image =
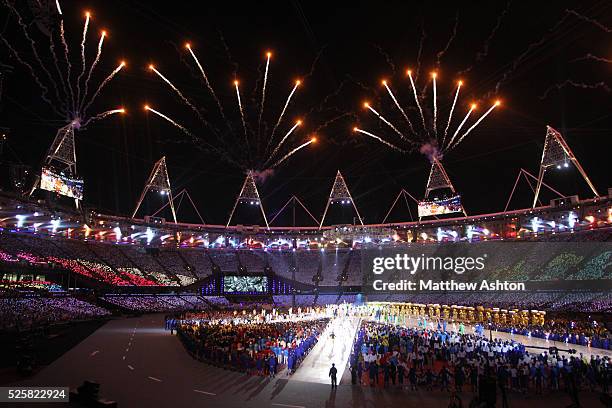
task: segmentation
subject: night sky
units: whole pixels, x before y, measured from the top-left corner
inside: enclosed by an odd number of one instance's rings
[[[294,193],[318,216],[322,213],[337,169],[341,170],[366,223],[380,222],[400,189],[422,198],[429,169],[428,158],[418,152],[403,155],[351,130],[356,123],[392,141],[394,134],[362,110],[362,102],[367,99],[403,126],[379,82],[383,77],[391,81],[403,106],[414,106],[404,69],[417,67],[421,35],[425,32],[420,61],[419,88],[433,68],[439,73],[440,117],[446,119],[458,72],[466,83],[459,118],[472,100],[486,107],[496,98],[503,100],[502,108],[493,112],[461,145],[442,160],[469,214],[502,211],[520,167],[537,174],[547,123],[562,133],[602,195],[611,186],[610,155],[612,128],[610,76],[612,5],[609,1],[581,2],[454,2],[446,7],[439,2],[326,2],[319,5],[311,1],[203,2],[164,2],[125,0],[61,1],[73,63],[78,65],[78,50],[85,9],[93,13],[87,45],[88,63],[93,57],[101,28],[109,32],[93,83],[97,83],[124,58],[129,63],[94,104],[95,113],[123,105],[129,113],[108,118],[77,134],[78,171],[85,181],[85,203],[113,214],[130,214],[153,163],[166,154],[174,192],[187,188],[207,223],[224,224],[244,178],[244,171],[221,159],[219,154],[196,147],[177,129],[142,108],[146,102],[175,119],[205,140],[214,136],[147,66],[152,63],[178,86],[215,125],[222,126],[210,98],[182,44],[189,40],[203,65],[233,127],[241,126],[233,87],[234,73],[240,81],[249,119],[256,122],[257,106],[251,99],[258,98],[266,51],[272,52],[264,119],[273,125],[296,78],[304,79],[278,132],[282,135],[298,117],[305,121],[289,145],[295,146],[315,132],[319,142],[297,153],[258,185],[268,215],[274,214]],[[57,129],[66,123],[40,101],[40,92],[27,72],[0,43],[0,62],[16,67],[5,80],[0,113],[0,125],[10,129],[8,143],[3,154],[3,178],[7,176],[6,162],[38,166]],[[560,172],[551,171],[545,180],[563,193],[589,197],[589,190],[573,168]],[[31,60],[32,54],[13,17],[1,8],[0,27],[6,39]],[[523,183],[511,208],[524,208],[532,203],[530,187]],[[224,133],[230,155],[244,155],[243,139]],[[568,80],[597,87],[590,89],[569,85],[547,91],[550,87]],[[179,220],[194,223],[196,215],[185,207],[179,213]],[[144,208],[154,210],[163,200],[158,196],[150,196]],[[410,220],[404,206],[392,215],[391,220]],[[602,23],[604,28],[566,12],[567,8]],[[48,44],[40,43],[40,54],[49,61]],[[237,222],[258,223],[242,213]],[[441,55],[457,23],[456,37]],[[349,221],[333,213],[331,222]],[[279,225],[290,223],[290,217],[279,217]],[[297,222],[307,222],[300,213]],[[552,197],[544,192],[545,203]]]

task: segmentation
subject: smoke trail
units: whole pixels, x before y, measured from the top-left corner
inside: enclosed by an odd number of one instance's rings
[[[40,57],[37,50],[35,41],[31,37],[28,32],[27,27],[18,11],[6,0],[5,1],[6,5],[12,12],[16,16],[18,25],[20,26],[26,39],[30,42],[30,45],[34,56],[41,68],[48,78],[52,85],[58,101],[63,101],[59,94],[59,89],[56,82],[53,78],[51,74],[48,70],[43,62]]]
[[[320,48],[315,57],[311,65],[309,72],[302,78],[306,79],[310,78],[314,73],[316,67],[323,53],[327,47],[327,45],[324,45],[324,46]]]
[[[301,125],[301,121],[297,121],[289,130],[277,145],[264,164],[264,166],[272,159],[286,140],[294,131],[297,127]]]
[[[473,111],[476,107],[473,103],[470,108],[461,122],[446,146],[445,151],[451,150],[453,147],[453,142],[458,135],[464,125]]]
[[[551,92],[555,90],[560,90],[568,86],[581,89],[601,89],[607,93],[611,92],[611,88],[603,81],[592,84],[580,83],[570,80],[565,80],[564,82],[550,86],[540,97],[541,100],[546,99]]]
[[[242,105],[241,100],[238,83],[238,81],[235,81],[234,83],[236,91],[238,105],[244,132],[245,137],[246,139],[247,132],[246,121],[245,123],[244,113]],[[247,141],[248,143],[248,139],[247,137]]]
[[[267,59],[265,69],[264,77],[263,81],[262,94],[260,109],[258,121],[258,138],[261,132],[261,124],[264,108],[266,92],[267,80],[268,78],[269,66],[271,54],[269,51],[267,54]]]
[[[408,76],[409,76],[410,81],[413,92],[414,98],[420,114],[422,121],[423,128],[426,133],[429,134],[425,121],[424,115],[419,100],[414,81],[412,76],[410,72],[409,72]]]
[[[111,115],[119,113],[123,113],[126,111],[122,108],[120,109],[109,110],[95,115],[87,120],[81,127],[81,128],[85,128],[88,124],[105,118]]]
[[[303,148],[307,146],[316,141],[317,140],[313,138],[297,147],[292,150],[271,166],[270,165],[270,169],[272,169],[278,166],[293,155]]]
[[[434,136],[438,137],[437,136],[437,94],[436,77],[436,73],[432,74],[433,86],[433,126]]]
[[[239,88],[239,84],[237,80],[235,80],[234,83],[236,91],[237,100],[239,108],[244,135],[245,140],[247,147],[247,151],[250,151],[249,142],[249,140],[247,134],[247,128],[245,120],[243,108],[241,100]]]
[[[393,61],[387,52],[379,45],[375,43],[370,43],[378,52],[380,55],[384,57],[386,62],[389,66],[391,69],[393,74],[397,73],[396,72],[396,67]]]
[[[607,33],[611,33],[612,32],[612,28],[608,27],[600,22],[596,20],[581,14],[572,9],[566,9],[565,12],[569,14],[573,15],[579,19],[594,25],[602,30]]]
[[[171,88],[188,107],[194,111],[198,117],[202,122],[207,123],[200,112],[183,94],[176,86],[159,71],[152,65],[150,64],[149,69],[156,73],[167,85],[171,87]]]
[[[459,23],[459,11],[457,10],[455,18],[455,21],[453,29],[451,35],[448,40],[444,48],[436,54],[436,67],[440,67],[441,60],[445,54],[448,50],[456,36]]]
[[[458,73],[457,75],[460,76],[471,71],[476,63],[481,61],[488,56],[490,45],[497,33],[500,28],[502,23],[509,11],[513,0],[508,0],[505,7],[499,15],[498,14],[497,20],[495,25],[484,42],[481,50],[477,52],[475,60],[473,64]]]
[[[415,81],[418,80],[419,75],[421,66],[421,59],[424,46],[424,43],[427,36],[425,29],[425,25],[424,21],[422,21],[421,30],[421,36],[419,42],[419,46],[417,54],[417,64],[415,74]]]
[[[495,102],[474,124],[466,131],[464,135],[460,137],[457,141],[451,148],[454,148],[458,146],[472,130],[473,130],[491,113],[499,104],[499,102]]]
[[[85,81],[85,86],[84,90],[83,99],[79,108],[81,108],[85,101],[86,100],[89,88],[89,84],[93,72],[100,59],[102,51],[103,42],[106,35],[105,31],[102,31],[99,42],[96,56],[89,70],[87,77]]]
[[[366,135],[386,145],[394,150],[395,150],[402,153],[406,153],[407,151],[396,146],[389,142],[374,134],[356,127],[353,129],[355,133],[356,132]]]
[[[54,112],[60,116],[65,116],[56,109],[54,104],[47,96],[49,89],[47,88],[36,74],[32,66],[27,62],[23,60],[17,52],[10,44],[3,35],[0,34],[0,39],[10,51],[18,62],[24,66],[29,70],[31,75],[36,83],[42,91],[41,95],[41,99],[47,103],[51,107]]]
[[[462,83],[462,81],[459,81],[450,111],[449,116],[446,127],[445,128],[443,137],[441,145],[443,149],[444,148],[444,144],[452,119],[454,111]]]
[[[81,102],[81,97],[80,82],[82,78],[85,73],[86,68],[85,51],[85,43],[89,24],[90,16],[89,12],[87,12],[83,30],[82,40],[80,45],[81,49],[82,70],[78,77],[76,82],[77,88],[77,105],[80,106],[82,101]]]
[[[194,60],[201,74],[205,84],[208,90],[215,101],[221,115],[225,122],[228,123],[230,122],[226,119],[223,108],[220,101],[211,85],[204,69],[199,60],[191,48],[190,44],[187,44],[186,47]]]
[[[229,47],[222,32],[218,29],[217,28],[217,33],[218,35],[227,58],[230,64],[232,65],[233,69],[233,77],[236,77],[239,67],[238,63],[234,60]]]
[[[574,59],[568,62],[588,61],[593,61],[607,63],[612,63],[612,60],[602,57],[597,56],[590,53],[587,54],[581,57]]]
[[[508,0],[505,7],[497,19],[496,24],[491,31],[484,43],[481,51],[477,53],[476,58],[476,62],[480,62],[487,56],[489,51],[490,45],[501,25],[505,17],[508,13],[512,3],[512,0]]]
[[[393,131],[399,135],[402,139],[407,140],[407,139],[393,124],[380,114],[368,104],[366,102],[365,107],[368,109],[378,117],[381,121],[389,126]]]
[[[318,125],[316,129],[312,133],[317,134],[324,129],[341,119],[342,119],[346,117],[351,117],[353,121],[353,122],[358,121],[359,118],[356,116],[354,112],[343,112],[333,117]]]
[[[76,113],[76,105],[75,98],[71,82],[71,70],[72,66],[70,62],[69,55],[69,50],[67,42],[65,38],[65,34],[63,18],[60,18],[60,36],[63,47],[65,61],[67,68],[67,85],[69,90],[72,103],[72,108]],[[58,11],[59,9],[59,3],[58,5]]]
[[[329,102],[334,98],[341,94],[348,82],[353,82],[364,88],[375,92],[373,89],[359,83],[355,80],[350,77],[350,75],[346,75],[346,76],[335,90],[326,95],[318,105],[312,106],[309,110],[304,116],[304,118],[307,118],[314,113],[318,113],[319,114],[331,110],[339,111],[336,107],[327,107],[328,102]]]
[[[417,134],[414,129],[412,123],[404,110],[401,106],[393,93],[390,88],[387,84],[386,81],[383,81],[383,84],[386,89],[394,102],[394,103],[401,113],[404,118],[407,122],[409,126],[411,132],[416,135]]]
[[[93,95],[90,100],[82,111],[82,112],[83,117],[86,113],[86,112],[91,105],[95,100],[103,89],[114,77],[125,65],[125,63],[121,61],[120,65],[115,68],[102,82],[99,86],[96,91]]]
[[[173,125],[179,129],[184,133],[192,138],[197,140],[198,138],[191,132],[186,128],[166,115],[154,109],[147,105],[146,107],[145,105],[145,110],[152,112],[165,120]]]
[[[154,109],[147,105],[144,110],[152,112],[163,119],[170,123],[192,139],[192,143],[196,144],[197,146],[201,148],[205,147],[216,153],[228,162],[234,165],[239,168],[243,168],[243,166],[238,163],[230,157],[228,156],[227,152],[221,150],[202,139],[198,137],[186,128],[166,115]]]
[[[280,124],[288,106],[291,100],[291,99],[301,82],[298,80],[295,84],[290,93],[275,125],[272,131],[269,139],[268,146],[269,148],[270,143],[272,140],[277,129]]]
[[[69,112],[69,108],[68,104],[69,104],[68,98],[70,98],[70,95],[66,86],[66,83],[59,65],[59,62],[55,50],[54,31],[52,28],[49,33],[49,44],[50,52],[52,56],[55,68],[59,77],[63,92],[67,99],[62,99],[62,104],[65,108],[66,112]]]
[[[559,27],[564,23],[567,18],[568,14],[567,13],[562,17],[550,28],[549,28],[539,40],[528,45],[525,51],[521,54],[512,62],[510,67],[503,73],[501,78],[496,84],[494,93],[498,93],[501,86],[508,80],[510,76],[518,67],[532,50],[533,50],[546,42]]]

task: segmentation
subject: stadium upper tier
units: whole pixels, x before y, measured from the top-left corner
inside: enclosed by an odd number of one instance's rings
[[[362,262],[367,251],[362,248],[345,248],[306,250],[285,250],[214,248],[189,248],[175,247],[147,248],[139,245],[121,244],[67,238],[61,235],[51,235],[3,230],[0,234],[0,269],[11,276],[28,272],[28,277],[55,271],[69,271],[84,281],[91,280],[112,286],[127,287],[142,286],[189,286],[216,273],[272,274],[279,279],[300,284],[310,288],[318,286],[332,288],[350,287],[352,291],[358,291],[363,281]],[[589,287],[583,282],[609,281],[612,274],[611,227],[556,234],[553,242],[526,242],[507,245],[495,242],[481,242],[450,244],[409,244],[417,247],[419,256],[476,256],[483,251],[489,253],[485,269],[463,274],[452,274],[452,278],[459,282],[483,279],[532,282],[537,288],[556,289],[545,285],[551,282],[560,282],[579,289],[607,289],[599,286]],[[441,274],[435,273],[428,276],[434,279],[444,278]],[[552,237],[540,236],[547,240]]]

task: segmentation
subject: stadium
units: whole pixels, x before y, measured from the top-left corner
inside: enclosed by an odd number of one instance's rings
[[[495,95],[478,113],[475,102],[452,118],[464,81],[455,82],[448,102],[438,98],[439,72],[433,70],[421,92],[412,69],[405,72],[413,102],[402,101],[387,78],[361,110],[324,119],[307,139],[292,139],[304,121],[286,124],[285,113],[302,80],[296,80],[271,127],[262,121],[272,51],[267,51],[257,71],[256,97],[249,98],[236,78],[229,93],[240,110],[230,121],[223,93],[216,94],[191,41],[178,48],[213,97],[201,107],[183,92],[157,64],[147,64],[147,74],[169,89],[159,106],[146,101],[144,124],[187,136],[188,140],[151,154],[135,177],[112,170],[124,153],[114,153],[97,162],[106,147],[85,150],[84,131],[127,113],[123,106],[91,116],[86,109],[110,97],[102,92],[127,65],[124,60],[87,93],[108,32],[100,32],[97,55],[89,67],[85,54],[91,12],[86,11],[81,43],[82,73],[77,79],[79,52],[69,53],[63,22],[73,5],[66,1],[23,7],[6,2],[7,20],[26,38],[27,53],[2,33],[8,65],[0,65],[0,81],[22,69],[42,90],[41,107],[46,101],[65,118],[51,123],[54,139],[46,138],[42,162],[7,159],[23,154],[8,136],[21,124],[0,111],[0,118],[16,128],[3,130],[0,155],[5,176],[0,193],[0,390],[0,404],[47,406],[61,401],[76,407],[102,406],[329,407],[404,406],[530,406],[547,401],[551,406],[611,406],[612,366],[612,190],[608,163],[589,163],[561,126],[537,126],[537,145],[527,144],[531,155],[502,170],[496,163],[513,163],[503,149],[488,160],[469,160],[469,183],[478,192],[488,183],[511,191],[501,212],[482,195],[475,215],[455,173],[447,173],[458,145],[477,134],[505,103]],[[348,158],[316,163],[325,177],[308,178],[307,149],[321,142],[323,130],[348,117],[354,122],[348,133],[382,149],[375,155],[398,154],[401,168],[409,155],[425,156],[427,165],[416,166],[426,180],[424,186],[407,177],[416,197],[402,187],[394,200],[369,199],[367,212],[359,204],[369,196],[358,175],[374,171],[368,164],[358,165],[345,144],[336,146]],[[62,28],[49,36],[59,83],[38,54],[40,33],[22,23],[30,17],[43,33],[44,15]],[[165,111],[181,104],[199,118],[212,140],[199,139],[189,122],[171,119]],[[185,149],[199,162],[209,162],[221,182],[198,179],[195,183],[182,155]],[[286,179],[325,198],[319,202],[286,194]],[[606,25],[569,9],[559,24],[569,16],[600,28]],[[216,123],[208,116],[217,108],[217,121],[229,127],[214,141]],[[11,112],[19,98],[2,87]],[[34,69],[26,56],[39,62],[50,83]],[[514,184],[500,183],[497,173],[508,173]],[[210,223],[201,214],[226,214]],[[137,195],[121,186],[127,181],[136,185]],[[131,4],[128,14],[150,12]],[[65,62],[54,55],[64,43]],[[319,106],[310,110],[324,118],[327,111]],[[459,20],[457,13],[454,33],[437,61],[450,46]],[[323,98],[325,103],[341,92],[340,88]],[[507,71],[496,88],[515,73]],[[191,199],[198,188],[203,201]],[[287,163],[300,162],[299,173]],[[362,91],[371,89],[352,79]],[[192,217],[182,217],[188,206]]]

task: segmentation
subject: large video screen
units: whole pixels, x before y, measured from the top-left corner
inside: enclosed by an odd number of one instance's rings
[[[224,276],[223,281],[223,293],[264,293],[268,291],[268,278],[264,276]]]
[[[462,211],[461,200],[460,194],[452,197],[443,199],[436,200],[420,201],[418,204],[418,213],[419,217],[423,217],[430,216],[446,214],[460,212]]]
[[[42,189],[60,194],[69,197],[82,200],[83,196],[83,186],[84,184],[82,179],[76,179],[70,178],[60,173],[54,171],[48,168],[43,168],[41,176],[40,187]]]

